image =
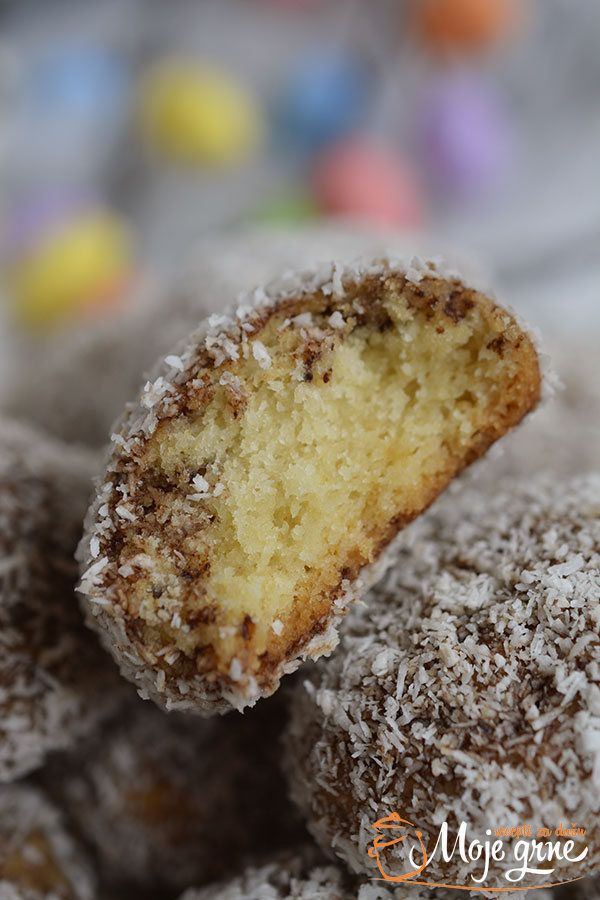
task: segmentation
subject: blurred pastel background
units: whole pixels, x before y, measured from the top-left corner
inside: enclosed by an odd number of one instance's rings
[[[480,266],[505,300],[561,332],[600,331],[600,4],[595,0],[173,0],[20,0],[0,2],[0,154],[1,334],[5,347],[34,334],[39,348],[75,324],[91,332],[104,320],[122,315],[141,281],[169,280],[215,235],[254,226],[283,232],[336,218],[453,248]]]

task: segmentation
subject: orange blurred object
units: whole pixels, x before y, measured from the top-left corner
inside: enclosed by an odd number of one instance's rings
[[[413,18],[419,34],[429,46],[439,52],[479,50],[514,31],[521,17],[521,4],[516,0],[413,0]]]
[[[405,161],[389,150],[364,138],[350,138],[331,146],[318,158],[313,175],[313,183],[318,206],[326,214],[366,220],[386,226],[414,227],[420,224],[423,217],[420,185],[418,179]]]

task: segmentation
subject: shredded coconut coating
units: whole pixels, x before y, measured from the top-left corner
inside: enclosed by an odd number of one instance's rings
[[[420,890],[414,887],[407,889],[401,888],[391,889],[376,881],[366,882],[355,878],[339,868],[322,860],[312,847],[305,847],[293,854],[287,855],[262,866],[251,866],[238,877],[201,889],[190,889],[183,894],[180,900],[394,900],[410,900],[425,900],[428,896],[435,900],[458,900],[459,892],[442,891],[432,892]]]
[[[114,707],[118,694],[111,691],[119,681],[117,670],[84,624],[74,589],[77,569],[73,554],[81,533],[81,523],[90,492],[95,456],[47,439],[41,433],[4,419],[0,424],[0,781],[11,781],[40,766],[49,751],[69,747],[78,738],[86,734]]]
[[[464,892],[445,889],[424,889],[416,886],[402,887],[388,887],[376,880],[369,881],[351,876],[348,872],[322,860],[311,846],[290,855],[284,856],[263,866],[250,866],[241,876],[201,889],[188,889],[179,900],[395,900],[460,900]],[[552,900],[551,892],[542,890],[534,893],[538,900]],[[517,900],[523,900],[525,893],[516,891],[511,896]]]
[[[343,900],[357,895],[348,892],[348,876],[335,866],[331,865],[319,858],[319,854],[310,846],[297,853],[284,856],[280,859],[262,866],[251,866],[236,878],[210,885],[202,889],[188,889],[179,900],[245,900],[250,897],[265,900]]]
[[[531,478],[504,491],[454,490],[405,532],[398,560],[381,584],[371,592],[366,607],[349,618],[340,650],[327,665],[319,664],[295,694],[290,728],[286,737],[288,771],[293,795],[321,846],[336,853],[355,872],[372,873],[373,862],[367,855],[374,820],[395,811],[416,824],[434,843],[443,820],[455,828],[464,820],[475,837],[486,833],[484,829],[527,822],[548,827],[574,821],[587,829],[588,855],[584,863],[557,870],[555,882],[577,877],[600,866],[600,475],[592,474],[557,483],[553,477]],[[457,860],[444,872],[435,863],[427,869],[428,880],[450,876],[454,883],[466,884],[470,868]]]
[[[114,724],[78,752],[57,760],[42,774],[48,790],[65,808],[89,847],[94,851],[98,870],[108,888],[129,893],[156,890],[180,891],[191,884],[202,884],[239,870],[247,855],[260,858],[306,840],[306,833],[288,796],[280,767],[280,737],[287,711],[278,697],[243,715],[204,720],[163,712],[137,699]]]
[[[207,354],[214,369],[249,352],[249,339],[257,321],[285,302],[321,294],[341,302],[347,291],[366,281],[400,274],[407,285],[418,285],[426,278],[465,287],[457,273],[441,261],[427,261],[414,257],[409,260],[381,260],[354,264],[330,263],[299,273],[286,273],[267,286],[256,289],[238,299],[237,304],[222,314],[212,316],[178,348],[161,361],[147,382],[137,402],[129,405],[114,431],[104,479],[98,483],[97,496],[86,517],[85,534],[78,551],[82,574],[80,586],[88,623],[99,631],[104,643],[119,664],[123,675],[135,683],[141,695],[168,709],[188,709],[205,716],[224,712],[232,707],[242,709],[275,690],[282,676],[295,670],[303,660],[331,653],[337,643],[337,626],[349,607],[380,575],[394,555],[393,545],[355,579],[343,581],[327,622],[306,642],[299,644],[293,658],[285,659],[273,673],[268,691],[237,671],[235,659],[228,677],[207,678],[203,673],[170,676],[169,666],[179,655],[167,641],[158,651],[147,646],[139,629],[132,626],[115,579],[132,574],[118,569],[112,544],[124,520],[133,523],[144,511],[134,505],[135,478],[131,473],[132,462],[141,454],[159,424],[179,415],[188,384],[196,384]],[[253,348],[261,367],[270,365],[266,347]],[[189,500],[202,500],[204,484],[197,483]],[[152,566],[152,559],[139,557],[135,563],[145,569]]]
[[[62,816],[37,789],[24,785],[0,786],[0,900],[92,900],[96,896],[94,878],[85,856],[66,830]]]

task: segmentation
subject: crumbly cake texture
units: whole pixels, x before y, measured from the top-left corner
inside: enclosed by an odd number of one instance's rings
[[[11,781],[40,766],[49,751],[70,746],[76,739],[90,732],[104,715],[111,711],[119,695],[117,669],[83,621],[75,591],[78,570],[73,556],[82,530],[82,521],[92,488],[92,475],[97,463],[94,455],[48,439],[39,432],[9,420],[1,420],[0,431],[0,781]]]
[[[536,348],[511,315],[438,264],[413,259],[406,264],[385,260],[355,267],[333,265],[286,277],[247,296],[229,313],[212,317],[177,351],[167,356],[116,429],[106,471],[89,514],[80,551],[83,595],[89,623],[98,629],[120,665],[122,673],[159,704],[209,714],[247,706],[276,689],[283,674],[295,669],[302,659],[330,653],[337,641],[336,624],[354,598],[377,576],[385,558],[378,559],[400,529],[422,511],[461,469],[478,457],[537,404],[541,387]]]
[[[0,899],[5,900],[92,900],[95,896],[95,882],[86,858],[67,831],[62,817],[39,790],[26,785],[5,785],[0,788]]]
[[[435,840],[443,820],[454,830],[464,820],[474,838],[498,824],[528,822],[535,825],[575,821],[587,829],[588,858],[574,868],[556,871],[555,882],[577,877],[600,866],[600,637],[600,476],[595,474],[560,482],[542,476],[515,484],[508,492],[454,491],[406,531],[395,566],[369,595],[367,605],[348,618],[341,649],[327,665],[319,664],[295,693],[285,759],[293,796],[321,847],[332,850],[355,871],[371,872],[374,864],[367,854],[375,820],[394,811],[420,827],[427,843]],[[453,884],[468,884],[469,868],[457,859],[446,870],[434,862],[427,870],[428,880],[452,879]]]
[[[308,840],[299,815],[289,799],[280,766],[280,737],[287,711],[279,695],[245,714],[205,720],[174,713],[168,715],[151,704],[136,700],[109,728],[75,753],[54,761],[42,774],[47,788],[65,810],[94,855],[98,872],[112,895],[120,890],[128,897],[141,891],[145,897],[159,888],[173,893],[238,872],[249,855],[262,861],[268,853],[277,852]]]

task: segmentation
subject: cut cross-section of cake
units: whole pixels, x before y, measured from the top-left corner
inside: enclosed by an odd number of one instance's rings
[[[282,675],[296,668],[301,659],[329,652],[337,643],[336,626],[351,600],[363,593],[385,565],[385,550],[400,529],[424,510],[456,475],[538,404],[541,376],[534,344],[511,315],[438,264],[414,260],[405,264],[385,260],[350,266],[337,265],[284,278],[241,299],[237,307],[210,319],[162,363],[117,427],[106,472],[89,515],[82,548],[82,589],[89,614],[128,677],[159,704],[210,714],[248,705],[276,690]]]

